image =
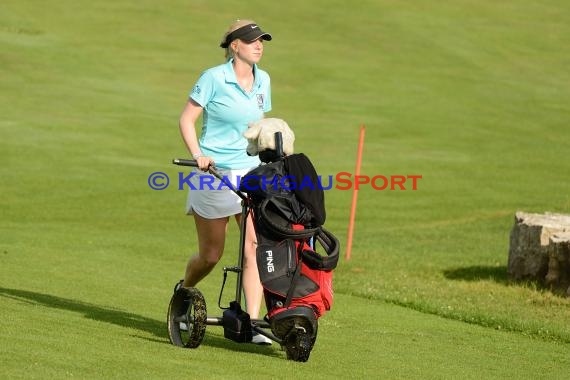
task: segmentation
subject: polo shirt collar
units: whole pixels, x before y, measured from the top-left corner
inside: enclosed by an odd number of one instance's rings
[[[224,68],[224,72],[225,80],[228,83],[233,83],[237,85],[237,78],[235,74],[235,72],[233,68],[233,63],[234,59],[232,57],[226,64]],[[257,73],[257,66],[255,63],[253,67],[254,75],[254,82],[253,86],[255,87],[259,86],[259,79]]]

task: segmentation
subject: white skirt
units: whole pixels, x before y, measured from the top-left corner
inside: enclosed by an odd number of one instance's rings
[[[239,169],[233,170],[220,168],[215,170],[226,181],[223,183],[210,173],[195,169],[192,176],[189,181],[192,185],[189,190],[186,205],[186,214],[191,216],[194,212],[200,216],[209,219],[214,219],[226,217],[233,215],[240,214],[242,209],[241,202],[241,198],[233,191],[229,187],[226,183],[230,182],[234,189],[238,189],[240,179],[252,169]]]

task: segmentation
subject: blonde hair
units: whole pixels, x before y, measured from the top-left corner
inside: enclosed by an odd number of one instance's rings
[[[221,41],[223,44],[226,40],[228,35],[238,29],[246,25],[252,24],[256,24],[255,21],[247,19],[238,19],[231,24],[226,32],[225,32]],[[228,60],[234,57],[234,52],[231,48],[231,44],[230,43],[226,49],[225,47],[225,59]]]

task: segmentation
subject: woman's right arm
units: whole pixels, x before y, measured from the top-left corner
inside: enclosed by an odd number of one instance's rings
[[[199,117],[202,113],[203,109],[200,105],[191,99],[189,99],[180,117],[179,126],[182,137],[188,150],[197,162],[200,169],[206,171],[209,166],[214,164],[213,160],[209,157],[203,156],[198,142],[195,124]]]

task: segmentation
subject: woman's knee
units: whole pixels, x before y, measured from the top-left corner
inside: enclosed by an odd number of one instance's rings
[[[213,268],[220,260],[222,256],[222,252],[218,250],[212,249],[207,249],[199,253],[199,258],[203,265],[209,268]]]

